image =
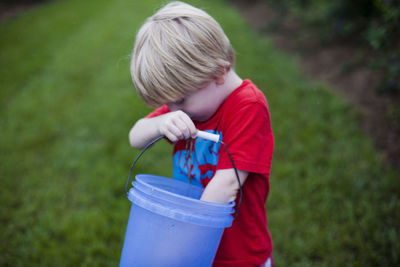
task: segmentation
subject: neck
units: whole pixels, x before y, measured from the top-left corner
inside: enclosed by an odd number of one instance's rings
[[[233,69],[230,69],[226,74],[225,78],[224,83],[219,86],[223,87],[227,94],[227,96],[231,93],[241,85],[243,81],[236,73]]]

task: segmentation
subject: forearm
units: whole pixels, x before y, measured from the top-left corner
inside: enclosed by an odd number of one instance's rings
[[[201,200],[209,202],[220,203],[228,203],[234,201],[236,197],[239,190],[239,186],[236,175],[234,169],[227,169],[223,170],[218,170],[205,189],[201,197]],[[248,175],[248,172],[238,170],[239,178],[242,185],[243,185]]]
[[[168,138],[171,142],[175,142],[179,140],[191,138],[195,138],[197,134],[197,130],[193,122],[187,114],[179,110],[171,112],[152,118],[144,118],[137,121],[130,131],[129,136],[130,143],[132,147],[139,149],[143,148],[151,141],[160,136],[164,136]]]
[[[136,122],[134,126],[132,128],[129,133],[129,137],[130,145],[135,148],[139,149],[143,149],[149,142],[162,135],[159,131],[158,128],[158,123],[159,117],[154,117],[156,118],[143,118]]]

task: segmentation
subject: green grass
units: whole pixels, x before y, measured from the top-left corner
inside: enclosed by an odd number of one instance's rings
[[[134,122],[150,111],[134,93],[129,74],[129,58],[135,33],[141,23],[161,5],[160,1],[99,0],[95,1],[66,0],[49,3],[0,24],[0,130],[0,239],[0,266],[114,266],[118,264],[130,205],[124,194],[124,186],[131,162],[139,152],[129,148],[127,134]],[[205,9],[219,21],[231,39],[237,53],[237,71],[244,78],[250,78],[263,89],[269,101],[276,144],[271,177],[271,192],[267,206],[269,223],[275,246],[274,257],[278,266],[393,266],[400,263],[400,200],[400,186],[398,174],[384,166],[384,157],[373,148],[371,140],[358,128],[358,114],[348,104],[324,86],[307,80],[299,71],[295,60],[273,48],[269,40],[261,37],[249,29],[236,11],[222,1],[189,1]],[[143,156],[136,171],[170,176],[171,146],[161,142]]]

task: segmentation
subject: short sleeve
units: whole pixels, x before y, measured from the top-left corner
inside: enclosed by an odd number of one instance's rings
[[[269,175],[270,172],[274,140],[271,128],[270,117],[267,105],[259,102],[246,103],[246,104],[238,109],[232,109],[224,124],[222,136],[222,140],[226,144],[235,164],[236,168],[245,171]],[[232,164],[223,146],[221,146],[220,157],[217,165],[217,169],[225,169],[232,168]]]
[[[166,114],[166,113],[170,112],[170,111],[167,105],[162,105],[162,106],[156,109],[152,112],[147,115],[146,118],[151,118],[156,117],[160,115]]]

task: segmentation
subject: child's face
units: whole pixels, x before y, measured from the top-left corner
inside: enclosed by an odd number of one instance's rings
[[[205,121],[211,118],[225,99],[226,95],[225,90],[223,90],[222,86],[213,81],[203,88],[195,92],[176,102],[170,103],[167,104],[171,111],[181,110],[188,114],[192,120],[201,121]]]

